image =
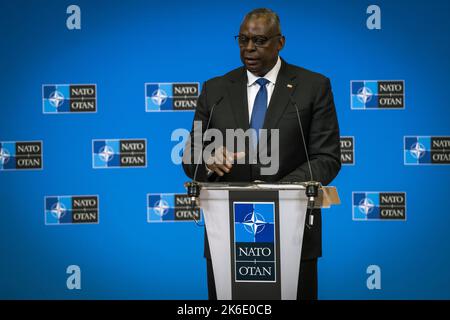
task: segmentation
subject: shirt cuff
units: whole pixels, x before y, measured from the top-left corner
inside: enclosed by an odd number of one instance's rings
[[[210,177],[214,172],[214,171],[208,168],[209,167],[205,165],[207,176]]]

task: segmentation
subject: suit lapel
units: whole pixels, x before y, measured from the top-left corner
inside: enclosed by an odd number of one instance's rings
[[[230,78],[231,82],[229,86],[228,93],[230,97],[232,112],[235,118],[237,128],[241,128],[246,131],[249,127],[248,105],[247,90],[247,79],[244,67],[241,73],[235,78]]]
[[[263,128],[266,129],[276,128],[277,125],[281,117],[285,111],[289,103],[289,96],[293,95],[294,92],[297,86],[297,80],[295,74],[290,72],[290,68],[288,64],[282,60],[282,65],[279,72],[276,82],[275,86],[265,117]]]
[[[297,86],[297,81],[295,73],[291,72],[289,65],[282,59],[282,65],[280,69],[268,108],[265,117],[263,128],[268,129],[275,128],[286,109],[289,102],[289,96],[293,95]],[[245,68],[241,68],[239,72],[230,78],[230,84],[228,88],[228,93],[230,98],[232,111],[237,127],[246,130],[250,128],[248,110],[247,83],[247,78]]]

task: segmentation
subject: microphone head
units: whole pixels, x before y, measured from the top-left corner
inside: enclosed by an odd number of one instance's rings
[[[224,96],[221,96],[216,102],[214,105],[216,105],[216,106],[223,100]]]

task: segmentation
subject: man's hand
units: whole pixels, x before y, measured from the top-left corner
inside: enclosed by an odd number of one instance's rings
[[[242,159],[245,155],[245,152],[236,152],[238,153],[229,152],[225,147],[219,147],[215,152],[213,156],[208,159],[206,163],[207,168],[213,171],[220,176],[222,176],[226,173],[232,172],[231,171],[234,160]]]

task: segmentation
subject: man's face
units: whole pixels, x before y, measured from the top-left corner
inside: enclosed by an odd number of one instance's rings
[[[264,43],[266,44],[259,46],[253,42],[253,40],[248,41],[245,45],[240,44],[240,57],[247,70],[258,76],[263,76],[274,67],[277,61],[279,51],[283,48],[285,41],[284,37],[272,37],[278,34],[276,30],[271,24],[269,20],[263,17],[256,18],[251,18],[244,21],[241,25],[239,35],[251,38],[256,36],[260,36],[271,39]]]

